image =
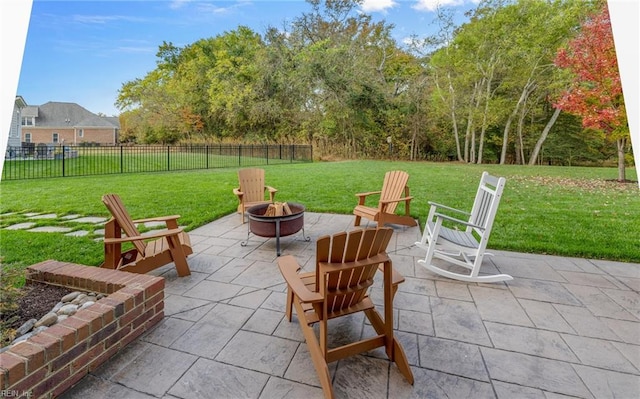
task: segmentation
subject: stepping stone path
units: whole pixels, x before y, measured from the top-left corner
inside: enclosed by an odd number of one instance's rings
[[[61,226],[45,226],[33,227],[37,224],[34,222],[21,222],[4,228],[7,230],[25,230],[31,232],[64,233],[68,236],[79,237],[87,236],[90,231],[82,230],[73,231],[73,228]],[[48,219],[53,220],[57,219],[63,223],[89,223],[98,225],[106,222],[108,218],[103,217],[87,216],[83,217],[77,214],[67,215],[59,217],[53,213],[46,214],[30,212],[22,214],[29,219],[38,220],[44,220]],[[154,230],[166,228],[166,222],[148,222],[143,224],[148,229]],[[103,228],[93,230],[93,235],[104,236],[105,230]],[[16,212],[9,212],[4,214],[0,214],[0,218],[20,214]],[[149,232],[145,234],[150,234],[153,232]],[[98,241],[103,238],[97,238]]]

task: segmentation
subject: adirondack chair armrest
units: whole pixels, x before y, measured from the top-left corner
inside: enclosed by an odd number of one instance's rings
[[[166,216],[155,217],[140,219],[132,220],[132,222],[138,224],[136,223],[154,222],[159,221],[157,222],[165,221],[176,220],[180,218],[182,216],[178,215],[170,215]]]
[[[433,208],[440,208],[466,215],[466,216],[470,216],[469,212],[450,207],[442,204],[437,203],[432,201],[428,201],[428,204]]]
[[[446,220],[456,223],[471,227],[477,229],[482,230],[486,229],[484,227],[476,224],[471,223],[467,221],[462,220],[452,217],[451,216],[439,213],[435,213],[434,216],[437,218],[445,219]]]
[[[409,197],[397,198],[399,199],[384,200],[379,201],[384,204],[387,204],[397,202],[410,201],[415,197],[411,196],[407,196]]]
[[[293,256],[288,255],[278,258],[278,266],[288,286],[295,294],[299,298],[302,303],[309,303],[322,302],[324,299],[320,293],[310,291],[304,283],[297,272],[301,268]]]
[[[234,194],[240,198],[244,195],[244,192],[240,191],[240,189],[238,188],[234,188],[233,191]]]
[[[278,190],[270,186],[265,186],[265,189],[269,191],[271,193],[276,193]]]
[[[355,194],[359,199],[358,205],[365,205],[366,199],[368,196],[373,195],[380,194],[383,192],[381,191],[371,191],[373,192],[369,192],[359,193]]]
[[[143,235],[127,237],[114,238],[110,238],[104,237],[104,244],[112,244],[142,240],[148,240],[157,238],[161,238],[175,235],[179,234],[183,232],[183,228],[176,228],[178,229],[163,230],[155,233]]]

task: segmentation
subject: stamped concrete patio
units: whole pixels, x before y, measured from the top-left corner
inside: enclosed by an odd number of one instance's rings
[[[512,274],[513,282],[487,284],[463,283],[436,277],[416,263],[424,254],[412,245],[420,236],[419,228],[397,228],[389,250],[395,267],[407,277],[395,298],[396,332],[406,351],[416,380],[411,387],[380,350],[330,364],[334,388],[338,398],[639,398],[640,390],[640,265],[633,264],[494,251],[495,257],[485,257],[485,271]],[[284,318],[285,286],[276,265],[275,240],[251,236],[247,246],[240,245],[247,237],[247,225],[241,225],[235,213],[190,232],[195,253],[189,258],[192,275],[179,279],[171,265],[156,272],[166,278],[165,320],[64,394],[65,398],[319,398],[323,396],[296,318],[291,324]],[[308,271],[314,269],[315,240],[322,235],[352,229],[353,216],[305,213],[305,232],[312,242],[303,241],[301,233],[281,239],[282,254],[293,254]],[[333,342],[344,342],[373,330],[358,315],[333,324]],[[371,291],[376,303],[381,303],[381,289]]]

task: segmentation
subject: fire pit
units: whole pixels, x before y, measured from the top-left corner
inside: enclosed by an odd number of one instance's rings
[[[305,208],[302,204],[294,203],[287,203],[280,205],[280,210],[284,209],[284,212],[273,212],[274,208],[274,204],[262,204],[254,206],[248,209],[247,212],[249,218],[247,240],[241,243],[242,246],[246,246],[248,242],[250,233],[263,237],[276,238],[276,248],[277,256],[281,255],[280,246],[280,237],[288,236],[296,233],[302,230],[305,241],[310,241],[310,237],[304,237],[304,212]]]

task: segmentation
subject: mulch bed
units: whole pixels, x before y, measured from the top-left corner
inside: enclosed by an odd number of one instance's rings
[[[0,315],[0,323],[4,328],[11,329],[16,329],[32,318],[39,319],[51,310],[61,299],[65,295],[72,292],[69,288],[46,284],[36,283],[25,285],[22,289],[21,297],[17,301],[18,305],[17,309]],[[4,346],[7,343],[1,342],[0,347]]]

